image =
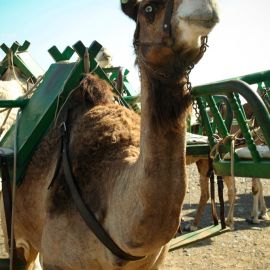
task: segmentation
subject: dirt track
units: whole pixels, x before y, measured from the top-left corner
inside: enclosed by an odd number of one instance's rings
[[[221,269],[253,270],[261,269],[265,270],[270,269],[270,223],[264,221],[257,225],[249,225],[245,220],[250,214],[252,204],[251,183],[251,179],[236,178],[236,183],[237,193],[235,215],[235,230],[227,232],[221,235],[207,239],[178,250],[171,252],[167,258],[165,265],[165,269],[176,270],[176,269],[193,270],[197,270],[206,269],[204,270]],[[199,198],[200,191],[198,181],[198,174],[195,166],[190,166],[189,170],[190,184],[190,193],[187,194],[184,207],[184,221],[187,222],[194,216]],[[267,206],[270,207],[270,184],[269,180],[262,180],[264,189],[265,196]],[[212,224],[209,204],[201,224],[201,228]],[[224,190],[226,200],[227,200],[226,191],[226,186]]]
[[[245,222],[245,218],[249,216],[252,204],[251,187],[251,183],[250,179],[242,179],[238,178],[236,183],[237,193],[235,217],[235,231],[230,231],[218,236],[207,239],[170,253],[165,262],[164,269],[176,270],[180,269],[189,270],[220,270],[231,270],[235,269],[240,270],[255,270],[260,269],[265,270],[270,269],[270,223],[264,222],[255,226],[250,225]],[[195,166],[189,166],[190,187],[190,191],[186,196],[184,208],[184,219],[185,223],[193,218],[199,199],[200,189],[198,183],[198,174]],[[210,225],[212,223],[209,204],[200,226],[203,227]],[[266,198],[266,204],[270,207],[270,193],[269,180],[263,180],[263,185]],[[1,257],[8,255],[3,252],[3,239],[0,233],[0,247]]]

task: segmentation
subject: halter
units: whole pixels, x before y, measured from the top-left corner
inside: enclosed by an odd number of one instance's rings
[[[166,7],[164,19],[163,28],[164,33],[169,37],[171,37],[172,33],[171,32],[171,21],[173,12],[174,4],[174,0],[168,0],[167,6]]]
[[[171,21],[173,13],[174,5],[174,0],[168,0],[166,7],[164,18],[163,27],[163,31],[165,35],[165,37],[170,38],[172,38],[172,33],[171,29],[172,29],[171,25]],[[140,26],[138,18],[137,19],[137,24],[134,36],[134,41],[133,43],[136,49],[137,46],[154,46],[152,45],[158,46],[169,47],[164,41],[158,42],[140,42],[139,39]]]

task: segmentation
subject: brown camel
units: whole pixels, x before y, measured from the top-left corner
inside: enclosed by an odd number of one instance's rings
[[[186,191],[185,148],[186,115],[190,105],[191,98],[186,86],[186,70],[198,61],[201,55],[201,37],[208,35],[218,20],[217,8],[214,0],[199,0],[195,1],[179,0],[172,1],[158,0],[123,0],[121,5],[124,12],[137,22],[134,44],[141,75],[142,90],[141,97],[141,121],[135,113],[112,102],[112,95],[105,83],[90,75],[82,82],[81,87],[72,94],[56,121],[35,152],[29,165],[23,182],[17,189],[15,213],[15,237],[28,243],[32,255],[39,251],[41,255],[44,270],[64,270],[161,269],[161,264],[168,248],[168,243],[177,231],[181,209]],[[60,162],[60,169],[56,170],[61,148],[61,133],[60,124],[66,122],[68,136],[65,140],[66,149],[63,154],[68,152],[72,175],[84,202],[118,247],[133,259],[117,256],[102,244],[89,228],[79,213],[71,197],[67,184],[66,163]]]

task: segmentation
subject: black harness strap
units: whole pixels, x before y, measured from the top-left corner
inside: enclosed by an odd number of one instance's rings
[[[143,257],[133,256],[127,253],[117,246],[117,245],[112,239],[99,222],[91,211],[86,205],[83,201],[75,182],[75,178],[72,172],[69,157],[68,149],[69,137],[69,133],[67,129],[67,125],[64,121],[61,125],[62,133],[62,141],[63,145],[62,152],[62,159],[65,178],[67,184],[71,194],[73,200],[81,216],[85,222],[92,231],[96,236],[113,254],[121,259],[129,261],[134,261],[139,260],[145,258]]]
[[[224,201],[223,192],[224,185],[223,182],[223,177],[221,176],[217,176],[218,188],[218,193],[220,204],[220,215],[221,225],[222,229],[225,229],[226,228],[225,217]]]
[[[218,220],[216,207],[215,200],[215,176],[214,171],[212,165],[212,161],[209,156],[209,170],[207,175],[209,178],[210,182],[210,186],[211,202],[211,211],[214,224],[214,225],[218,225]]]
[[[168,2],[166,8],[164,19],[163,29],[164,31],[168,36],[169,37],[171,37],[171,22],[174,6],[174,0],[168,0]]]
[[[12,193],[11,191],[9,170],[7,158],[3,156],[2,157],[2,152],[0,149],[0,167],[2,179],[2,190],[3,202],[5,217],[7,233],[9,250],[9,255],[11,251],[11,236],[13,232],[12,231],[11,225],[12,215]],[[18,263],[17,253],[16,248],[15,240],[14,238],[13,249],[13,254],[12,263],[13,269],[18,269],[17,265]]]

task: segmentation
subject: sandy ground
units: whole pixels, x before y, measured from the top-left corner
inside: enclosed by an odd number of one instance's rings
[[[165,262],[165,269],[169,269],[173,270],[180,269],[188,270],[205,269],[205,270],[220,269],[255,270],[260,269],[265,270],[270,269],[270,223],[265,221],[255,225],[248,224],[245,220],[250,215],[252,204],[251,183],[251,179],[236,178],[236,182],[237,194],[235,212],[235,230],[210,238],[201,241],[179,249],[170,253]],[[189,174],[190,182],[189,187],[190,191],[186,197],[183,211],[184,223],[190,221],[194,215],[199,200],[200,188],[198,182],[198,176],[196,167],[192,165],[189,169]],[[270,181],[266,180],[262,180],[266,202],[266,206],[270,207]],[[212,224],[209,203],[200,225],[204,227]],[[228,191],[224,187],[225,199],[227,199],[226,192]]]
[[[270,223],[264,221],[257,225],[251,225],[245,222],[245,218],[249,216],[252,204],[251,183],[251,179],[236,178],[237,193],[235,217],[235,230],[213,237],[206,239],[169,253],[165,262],[164,269],[177,270],[177,269],[192,270],[204,270],[220,269],[231,270],[235,269],[240,270],[256,270],[260,269],[265,270],[270,269]],[[189,187],[189,191],[186,196],[183,212],[184,224],[188,223],[194,216],[200,194],[200,188],[198,182],[198,175],[196,167],[192,165],[189,168],[189,176],[190,182]],[[212,224],[209,203],[200,225],[202,228]],[[266,204],[270,207],[270,184],[269,180],[263,180],[263,184],[266,200]],[[7,254],[3,252],[3,239],[2,232],[0,232],[0,256],[4,258]],[[226,187],[225,189],[225,200],[226,198]]]

